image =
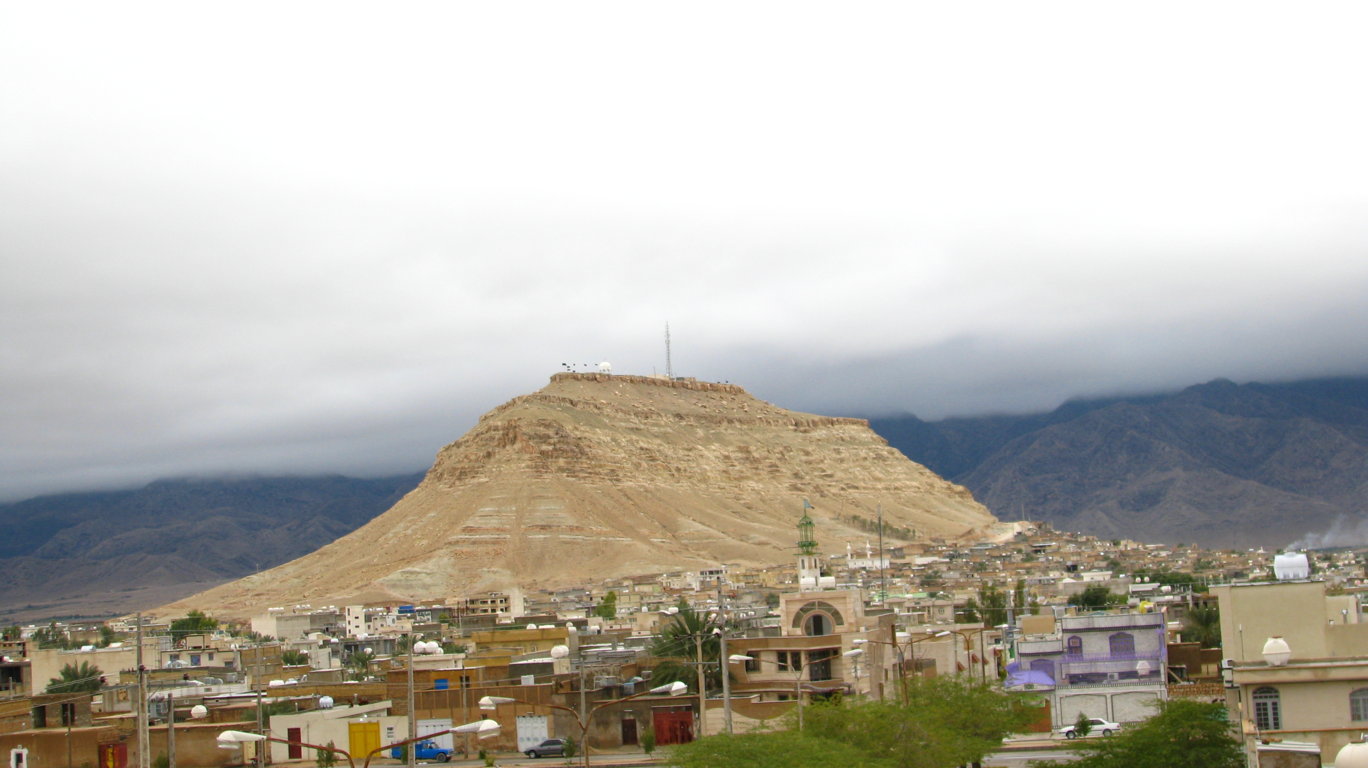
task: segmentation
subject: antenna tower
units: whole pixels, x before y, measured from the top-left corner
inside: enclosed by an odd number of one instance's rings
[[[673,381],[674,377],[672,371],[670,334],[668,321],[665,326],[665,342],[667,379]]]

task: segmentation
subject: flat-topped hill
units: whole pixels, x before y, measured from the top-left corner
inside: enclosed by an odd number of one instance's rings
[[[560,373],[538,392],[517,398],[487,413],[466,435],[441,450],[422,483],[389,510],[357,530],[297,560],[191,597],[165,609],[203,608],[223,616],[246,615],[271,605],[435,600],[515,586],[544,587],[582,583],[607,577],[728,564],[762,565],[786,561],[793,555],[803,498],[810,499],[824,551],[840,551],[845,541],[864,542],[881,506],[888,528],[914,531],[916,538],[968,536],[996,521],[968,492],[909,460],[870,430],[866,420],[796,413],[760,401],[736,385],[620,375]]]

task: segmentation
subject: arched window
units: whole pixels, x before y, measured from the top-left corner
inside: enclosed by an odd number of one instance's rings
[[[815,612],[810,615],[805,622],[804,633],[809,636],[818,636],[831,634],[833,630],[832,622],[830,617],[823,613]]]
[[[1050,659],[1037,659],[1030,662],[1030,668],[1032,671],[1041,672],[1048,676],[1053,684],[1055,674],[1054,669],[1054,662]]]
[[[1130,633],[1121,632],[1113,634],[1109,637],[1110,652],[1112,656],[1133,656],[1135,652],[1135,647],[1134,638]]]
[[[1360,688],[1350,693],[1351,720],[1356,721],[1368,721],[1368,688]]]
[[[1255,690],[1252,695],[1256,727],[1261,731],[1276,730],[1282,730],[1280,695],[1276,688],[1265,686]]]
[[[1081,636],[1074,635],[1069,637],[1066,644],[1067,648],[1067,655],[1072,656],[1082,656],[1083,642]]]

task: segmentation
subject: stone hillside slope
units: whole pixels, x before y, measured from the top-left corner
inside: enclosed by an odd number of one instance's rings
[[[963,484],[1006,519],[1044,520],[1059,528],[1105,537],[1167,542],[1194,542],[1204,546],[1289,548],[1359,545],[1368,539],[1368,378],[1356,377],[1269,384],[1217,380],[1169,394],[1071,402],[1048,414],[951,419],[931,424],[911,418],[875,420],[872,426],[906,454]]]
[[[946,481],[892,449],[860,419],[834,418],[791,412],[760,401],[733,385],[640,377],[561,373],[539,392],[514,399],[486,414],[468,434],[441,450],[423,482],[393,507],[364,526],[307,556],[165,607],[164,613],[200,608],[222,617],[242,616],[276,605],[435,600],[514,586],[543,587],[725,563],[761,565],[786,561],[793,555],[803,498],[810,499],[824,550],[841,551],[844,541],[864,542],[881,504],[887,526],[913,530],[918,537],[962,537],[987,528],[996,521],[964,488]]]

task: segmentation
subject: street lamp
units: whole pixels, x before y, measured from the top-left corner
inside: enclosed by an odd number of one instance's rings
[[[910,638],[907,642],[909,650],[909,656],[912,663],[914,674],[921,678],[920,670],[917,663],[916,650],[915,646],[919,643],[946,637],[953,633],[947,630],[933,631],[928,628],[927,633],[924,637],[916,638]]]
[[[794,681],[794,688],[797,712],[798,726],[799,731],[803,731],[803,701],[801,687],[804,668],[801,664],[797,670],[789,670],[795,672]],[[754,661],[758,663],[773,663],[777,669],[780,662],[776,659],[767,659],[741,654],[733,654],[728,657],[729,663],[740,663]]]
[[[695,661],[691,663],[695,666],[699,700],[698,737],[705,735],[706,711],[706,682],[704,666],[712,663],[703,661],[702,641],[705,635],[711,634],[720,638],[721,647],[725,647],[725,640],[721,639],[722,631],[720,627],[708,628],[706,618],[702,613],[694,612],[694,616],[700,616],[700,624],[696,631],[680,631],[679,636],[692,636],[695,647]],[[659,612],[663,615],[678,619],[681,630],[688,630],[687,626],[680,616],[680,609],[676,606],[672,606]],[[724,720],[730,723],[729,699],[724,698]],[[726,668],[721,668],[722,678],[726,680]],[[724,691],[724,696],[729,695],[729,686]]]
[[[439,653],[441,649],[440,643],[415,640],[412,635],[408,635],[407,685],[408,737],[411,742],[417,740],[417,721],[415,707],[414,674],[414,654],[420,654],[429,655]],[[412,749],[406,749],[406,763],[409,768],[416,768],[416,751]]]
[[[979,652],[980,682],[986,682],[986,655],[983,637],[984,633],[992,631],[993,627],[981,627],[972,629],[960,630],[946,630],[962,637],[965,644],[967,662],[972,663],[973,650],[971,637],[975,635],[979,636]]]
[[[883,641],[866,638],[857,638],[851,641],[855,646],[861,646],[870,643],[891,646],[897,655],[898,659],[898,683],[899,699],[901,703],[906,704],[906,691],[903,683],[905,676],[905,660],[901,644],[911,639],[911,633],[896,631],[893,633],[894,641]],[[880,688],[880,698],[883,699],[883,689]]]
[[[856,648],[843,652],[843,657],[851,660],[855,680],[854,689],[855,694],[859,695],[859,661],[865,652],[863,648]]]
[[[298,740],[284,739],[272,736],[236,730],[227,730],[219,733],[216,739],[218,747],[224,749],[236,749],[246,742],[271,742],[304,747],[339,754],[346,758],[351,768],[356,768],[352,755],[347,751],[332,745],[318,745]],[[490,738],[501,733],[501,725],[493,720],[481,720],[426,735],[418,738],[425,739],[450,733],[473,735],[478,739]],[[407,739],[377,747],[366,754],[362,768],[368,768],[371,758],[384,751],[410,744],[419,739]]]
[[[574,716],[581,733],[582,760],[585,768],[590,767],[590,750],[587,735],[589,724],[593,714],[604,707],[649,695],[666,696],[677,696],[687,691],[688,686],[681,682],[676,681],[619,699],[610,700],[597,703],[583,716],[573,708],[553,703],[545,703],[540,705],[566,712]],[[479,700],[480,710],[496,710],[499,705],[517,703],[534,706],[539,704],[511,697],[485,696]]]

